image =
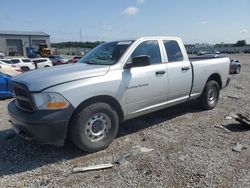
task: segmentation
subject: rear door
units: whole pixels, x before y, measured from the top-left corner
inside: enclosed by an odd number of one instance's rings
[[[179,103],[185,101],[189,98],[189,94],[192,86],[192,69],[190,61],[189,62],[188,58],[185,58],[183,54],[184,50],[184,46],[181,46],[182,42],[175,40],[163,40],[163,43],[167,57],[167,68],[168,74],[169,88],[168,99],[170,102],[176,103],[174,102]]]
[[[128,114],[131,115],[150,110],[157,107],[157,106],[166,101],[168,90],[168,84],[166,70],[166,65],[162,63],[161,51],[159,45],[159,40],[148,40],[140,43],[135,49],[130,57],[130,59],[137,56],[147,55],[150,59],[150,65],[142,67],[133,67],[129,69],[124,69],[124,75],[127,91],[126,89],[127,101],[127,106]]]

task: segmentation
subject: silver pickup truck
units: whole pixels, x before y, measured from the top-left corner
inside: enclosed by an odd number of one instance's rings
[[[181,39],[174,37],[144,37],[136,40],[126,40],[103,43],[92,50],[80,59],[78,63],[59,66],[28,72],[14,78],[13,83],[15,95],[15,99],[8,105],[8,109],[13,128],[17,133],[26,139],[41,143],[62,146],[68,135],[77,147],[88,152],[94,152],[108,147],[117,134],[120,123],[126,120],[194,99],[197,99],[204,108],[213,110],[219,99],[220,90],[229,84],[229,58],[223,57],[206,59],[194,58],[190,62]]]

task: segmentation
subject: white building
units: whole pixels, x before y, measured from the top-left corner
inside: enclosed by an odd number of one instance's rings
[[[16,54],[14,55],[25,56],[27,55],[26,49],[30,47],[32,47],[36,49],[38,48],[39,44],[46,43],[50,48],[50,36],[47,34],[43,32],[35,32],[17,31],[0,31],[0,52],[4,52],[3,53],[8,56],[14,53]]]

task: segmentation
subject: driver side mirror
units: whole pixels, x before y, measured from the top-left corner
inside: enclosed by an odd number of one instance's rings
[[[149,56],[145,55],[141,55],[139,56],[133,57],[130,63],[127,63],[125,67],[127,68],[138,67],[142,67],[150,65],[150,60]]]

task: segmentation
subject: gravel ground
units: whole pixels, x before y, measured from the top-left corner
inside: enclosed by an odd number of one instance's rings
[[[240,60],[242,64],[242,71],[240,75],[233,76],[230,85],[221,92],[221,97],[218,106],[212,111],[203,111],[194,101],[128,121],[121,126],[118,137],[108,149],[92,154],[87,154],[78,150],[69,142],[62,148],[43,145],[36,145],[23,140],[14,134],[10,127],[6,107],[10,100],[0,101],[0,187],[125,187],[246,187],[250,187],[250,127],[245,127],[232,119],[228,120],[224,118],[231,113],[243,113],[250,112],[250,90],[249,86],[250,74],[250,55],[234,55],[233,57]],[[74,167],[112,162],[125,154],[129,154],[125,162],[112,168],[98,171],[73,174],[71,172]],[[239,152],[232,151],[236,143],[240,143],[247,148]],[[222,124],[226,129],[219,128]]]

